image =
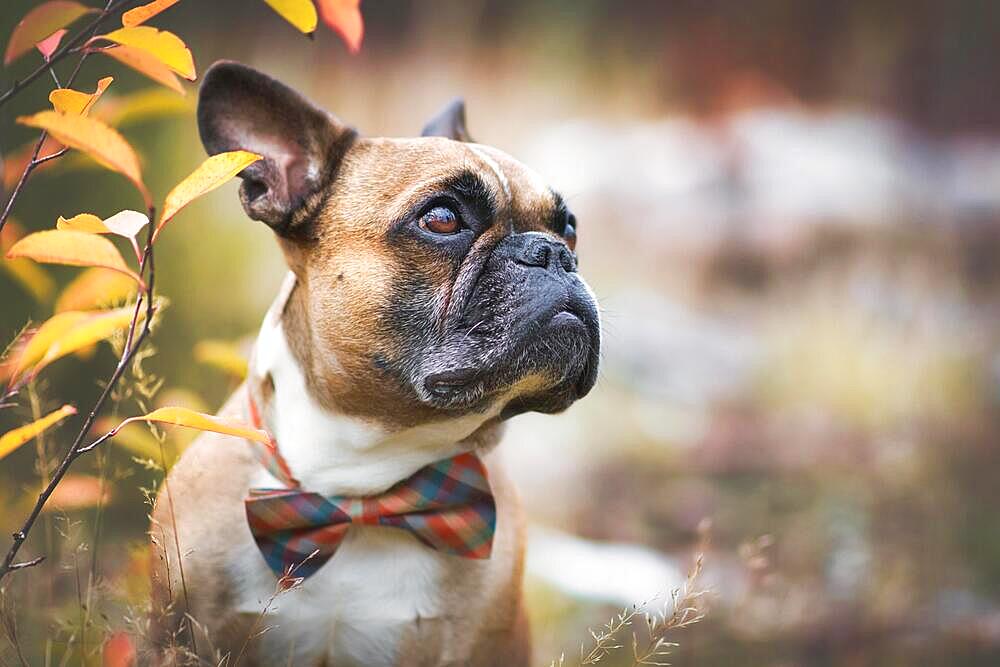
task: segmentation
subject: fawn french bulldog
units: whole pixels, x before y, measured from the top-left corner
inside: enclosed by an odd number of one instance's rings
[[[247,215],[270,226],[291,270],[255,341],[248,378],[219,413],[264,429],[273,439],[268,446],[212,433],[199,436],[171,471],[155,505],[153,527],[153,636],[159,663],[229,655],[229,664],[334,666],[527,665],[531,652],[521,598],[524,534],[517,496],[493,452],[505,420],[526,411],[559,412],[590,391],[597,375],[601,334],[596,300],[576,269],[576,220],[559,196],[532,171],[496,148],[470,142],[460,101],[449,106],[415,139],[366,138],[272,78],[242,65],[222,61],[207,71],[197,108],[200,134],[209,154],[245,148],[264,157],[241,173],[240,198]]]

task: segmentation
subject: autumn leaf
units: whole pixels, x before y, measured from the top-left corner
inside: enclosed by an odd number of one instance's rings
[[[224,341],[205,340],[197,343],[193,349],[193,354],[196,361],[215,367],[227,373],[240,380],[245,379],[248,371],[248,362],[245,356],[238,351],[232,344]]]
[[[44,39],[35,44],[36,49],[40,52],[46,62],[50,59],[55,50],[59,47],[63,37],[67,34],[68,30],[64,29],[59,29]]]
[[[309,35],[315,32],[318,20],[316,9],[311,0],[264,0],[269,6],[283,18],[304,34]]]
[[[260,155],[245,151],[232,151],[214,155],[205,160],[197,169],[171,190],[165,200],[162,217],[155,231],[154,238],[171,218],[185,206],[195,199],[217,188],[234,177],[246,167],[261,159]]]
[[[129,46],[118,46],[113,48],[94,49],[93,52],[100,53],[111,57],[131,68],[143,74],[152,80],[165,86],[184,96],[186,92],[174,73],[155,56],[144,50]]]
[[[58,339],[91,316],[89,313],[71,311],[58,314],[46,321],[33,333],[27,333],[22,337],[25,341],[12,365],[10,376],[11,384],[15,383],[22,374],[39,362]]]
[[[116,127],[165,117],[188,114],[194,111],[194,104],[189,100],[172,94],[160,88],[149,88],[129,95],[107,99],[102,104],[99,112],[94,112],[107,124]]]
[[[137,653],[135,645],[130,636],[124,632],[116,632],[109,636],[104,643],[102,650],[102,661],[103,667],[134,667],[137,663]]]
[[[85,14],[99,11],[94,8],[86,6],[78,2],[67,0],[55,0],[39,5],[28,12],[15,28],[10,37],[4,57],[4,64],[6,65],[30,50],[38,43],[44,40],[60,29],[72,23]]]
[[[59,313],[67,311],[82,310],[91,310],[119,303],[135,295],[136,285],[133,279],[119,272],[101,268],[91,268],[82,272],[64,288],[55,303],[55,312]]]
[[[53,491],[48,502],[43,508],[42,512],[77,511],[91,508],[110,501],[111,497],[111,488],[97,476],[74,473],[66,474]]]
[[[110,232],[101,218],[93,214],[87,213],[82,213],[76,215],[69,219],[59,216],[56,226],[57,230],[86,232],[87,233],[105,234]]]
[[[148,207],[152,205],[151,198],[142,180],[138,158],[130,145],[118,132],[95,119],[73,114],[66,114],[55,111],[43,111],[30,116],[18,117],[19,124],[46,130],[59,141],[68,146],[84,152],[104,167],[119,172],[131,180],[140,191]]]
[[[55,290],[55,283],[51,277],[35,263],[26,259],[14,259],[0,262],[0,268],[18,283],[39,303],[47,303]],[[14,220],[9,218],[4,228],[0,234],[0,253],[4,254],[22,234],[20,227]]]
[[[129,326],[135,311],[134,307],[124,307],[113,310],[96,313],[85,313],[88,317],[80,321],[52,343],[42,358],[34,367],[32,371],[32,376],[36,375],[43,369],[58,359],[88,347],[108,338],[118,331],[125,329]],[[140,320],[144,315],[144,311],[140,311]]]
[[[71,114],[86,115],[92,107],[112,82],[114,77],[105,77],[100,79],[94,93],[86,93],[66,88],[57,88],[50,93],[49,99],[56,111]]]
[[[214,432],[246,439],[264,444],[270,444],[270,439],[266,432],[233,420],[210,415],[179,407],[161,407],[145,415],[128,418],[116,427],[112,433],[116,432],[127,424],[137,421],[145,421],[182,426],[198,430]]]
[[[148,26],[123,27],[110,33],[92,37],[87,43],[88,45],[101,40],[105,40],[144,51],[150,54],[174,72],[187,79],[193,81],[196,77],[195,65],[190,51],[182,40],[176,35],[168,31],[161,31],[156,28]]]
[[[127,11],[122,16],[122,23],[123,27],[134,27],[140,25],[146,21],[176,4],[180,0],[154,0],[154,1]]]
[[[71,405],[64,405],[63,407],[27,425],[9,431],[0,437],[0,460],[44,431],[71,415],[76,414],[77,410]]]
[[[116,247],[109,240],[87,232],[55,229],[32,233],[17,242],[5,253],[8,259],[24,257],[43,263],[50,263],[77,266],[94,266],[106,268],[120,272],[130,277],[145,289],[145,284],[137,273],[128,267]]]
[[[2,180],[4,189],[11,190],[19,180],[25,168],[31,159],[34,152],[36,141],[33,140],[26,144],[5,154],[2,163]],[[51,136],[47,136],[39,153],[41,158],[64,148],[61,144]],[[37,173],[41,170],[46,170],[60,163],[53,160],[37,164],[32,173]]]
[[[364,33],[364,28],[362,16],[360,9],[360,0],[318,0],[320,16],[325,24],[340,35],[347,46],[350,53],[355,54],[360,51]]]

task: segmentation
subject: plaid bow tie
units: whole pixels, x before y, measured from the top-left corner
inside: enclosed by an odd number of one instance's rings
[[[244,503],[250,530],[269,567],[280,577],[292,571],[296,577],[309,577],[332,557],[343,540],[351,524],[387,526],[407,530],[427,546],[448,553],[481,560],[490,556],[496,520],[495,505],[482,461],[474,453],[464,453],[427,466],[379,495],[356,498],[341,496],[327,497],[301,490],[290,474],[279,477],[295,489],[251,489]],[[281,472],[289,472],[275,446],[265,450],[265,458],[272,458]],[[259,423],[256,407],[251,400],[251,419]]]

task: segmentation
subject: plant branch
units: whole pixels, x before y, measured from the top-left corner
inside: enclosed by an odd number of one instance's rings
[[[14,86],[0,97],[0,106],[27,84],[46,71],[52,72],[57,85],[60,85],[52,67],[56,61],[70,53],[72,44],[93,37],[99,29],[102,22],[111,14],[131,0],[109,0],[101,14],[69,43],[52,55],[53,56],[22,82],[15,82]],[[0,216],[0,231],[1,233],[29,177],[36,167],[44,163],[62,156],[69,150],[65,148],[39,159],[39,154],[48,135],[47,131],[42,131],[29,159]],[[86,50],[81,56],[67,82],[65,87],[72,86],[89,54]]]
[[[49,59],[22,79],[16,80],[12,86],[0,96],[0,108],[24,88],[42,76],[58,62],[74,51],[97,32],[101,23],[111,14],[122,8],[133,0],[108,0],[106,6],[97,17],[72,39],[65,43],[51,55]]]
[[[108,439],[112,434],[106,434],[85,447],[83,442],[114,389],[150,333],[155,309],[153,298],[155,273],[152,224],[147,229],[145,245],[138,273],[147,275],[145,292],[137,298],[122,353],[116,366],[97,401],[85,419],[78,433],[49,482],[42,491],[20,530],[13,534],[13,542],[0,567],[0,582],[11,571],[29,566],[14,561],[46,503],[75,460]],[[146,307],[141,330],[138,325],[143,301]],[[151,207],[150,214],[151,220],[155,212]]]

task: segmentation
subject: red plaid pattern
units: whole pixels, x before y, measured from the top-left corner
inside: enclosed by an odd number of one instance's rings
[[[476,454],[466,453],[426,466],[381,494],[358,498],[340,496],[326,497],[301,490],[275,446],[263,452],[272,461],[268,468],[281,474],[276,476],[291,487],[286,489],[252,489],[245,501],[246,514],[252,534],[269,567],[280,577],[291,572],[297,577],[308,577],[333,556],[352,524],[376,525],[407,530],[427,546],[450,554],[481,559],[490,556],[496,520],[495,505],[483,464]],[[259,423],[259,417],[251,398],[251,418]]]

